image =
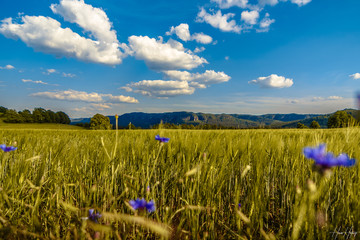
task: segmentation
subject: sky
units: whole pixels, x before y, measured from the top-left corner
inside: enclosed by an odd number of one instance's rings
[[[65,112],[71,117],[90,117],[97,113],[109,115],[137,112],[155,113],[160,112],[185,111],[211,113],[259,114],[276,113],[329,113],[346,108],[355,108],[355,94],[360,88],[360,0],[197,0],[170,1],[163,0],[1,0],[0,21],[0,105],[19,111],[38,107]]]

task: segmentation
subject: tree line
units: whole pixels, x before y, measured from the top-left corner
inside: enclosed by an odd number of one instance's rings
[[[345,111],[337,111],[328,118],[327,127],[328,128],[343,128],[348,127],[359,126],[359,120],[357,120],[350,114]],[[319,123],[315,120],[311,122],[310,126],[308,126],[302,123],[301,122],[297,123],[297,128],[303,129],[305,128],[309,128],[316,129],[321,128]]]
[[[2,106],[0,106],[0,114],[3,119],[4,122],[9,123],[49,123],[70,124],[70,121],[71,123],[69,116],[65,113],[61,111],[55,112],[51,110],[46,110],[42,108],[36,108],[31,112],[30,110],[26,109],[22,111],[17,112],[16,110],[12,109],[8,109]]]

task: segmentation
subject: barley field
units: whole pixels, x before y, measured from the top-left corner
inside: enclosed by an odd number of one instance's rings
[[[2,239],[219,239],[336,239],[357,239],[360,221],[360,169],[358,163],[352,167],[335,167],[330,175],[324,176],[312,169],[313,161],[305,158],[302,152],[304,147],[327,143],[327,150],[335,154],[346,153],[352,158],[360,160],[360,128],[355,128],[312,130],[307,129],[275,130],[133,130],[105,131],[45,129],[0,129],[0,144],[17,145],[17,150],[10,152],[0,152],[0,235]],[[150,213],[145,210],[134,210],[128,201],[139,198],[155,202],[156,210]],[[92,221],[89,215],[90,208],[100,214],[98,221]],[[155,140],[156,135],[171,138],[167,144]]]

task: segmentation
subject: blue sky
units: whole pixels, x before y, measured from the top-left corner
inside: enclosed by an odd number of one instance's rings
[[[110,115],[139,111],[146,112],[185,111],[216,113],[260,114],[273,113],[327,113],[342,109],[355,107],[354,93],[360,89],[360,19],[359,15],[360,1],[318,0],[204,0],[197,1],[139,0],[126,1],[120,0],[39,0],[35,1],[13,0],[2,0],[0,11],[0,105],[18,110],[40,107],[68,113],[72,117],[88,117],[98,113]]]

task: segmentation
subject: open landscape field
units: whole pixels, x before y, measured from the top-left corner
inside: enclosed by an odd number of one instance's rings
[[[327,150],[335,154],[346,153],[352,158],[360,159],[360,128],[312,130],[308,129],[272,130],[126,130],[117,131],[105,131],[38,129],[6,129],[0,128],[0,144],[17,145],[17,150],[9,152],[0,151],[0,235],[5,239],[166,239],[320,239],[355,239],[359,237],[360,211],[360,166],[334,168],[331,176],[323,176],[312,169],[313,161],[305,158],[303,154],[303,147],[327,143]],[[129,201],[143,198],[147,201],[154,200],[156,211],[135,210]],[[155,140],[156,135],[170,138],[170,142],[162,143]],[[97,218],[89,214],[90,209],[102,215]]]

